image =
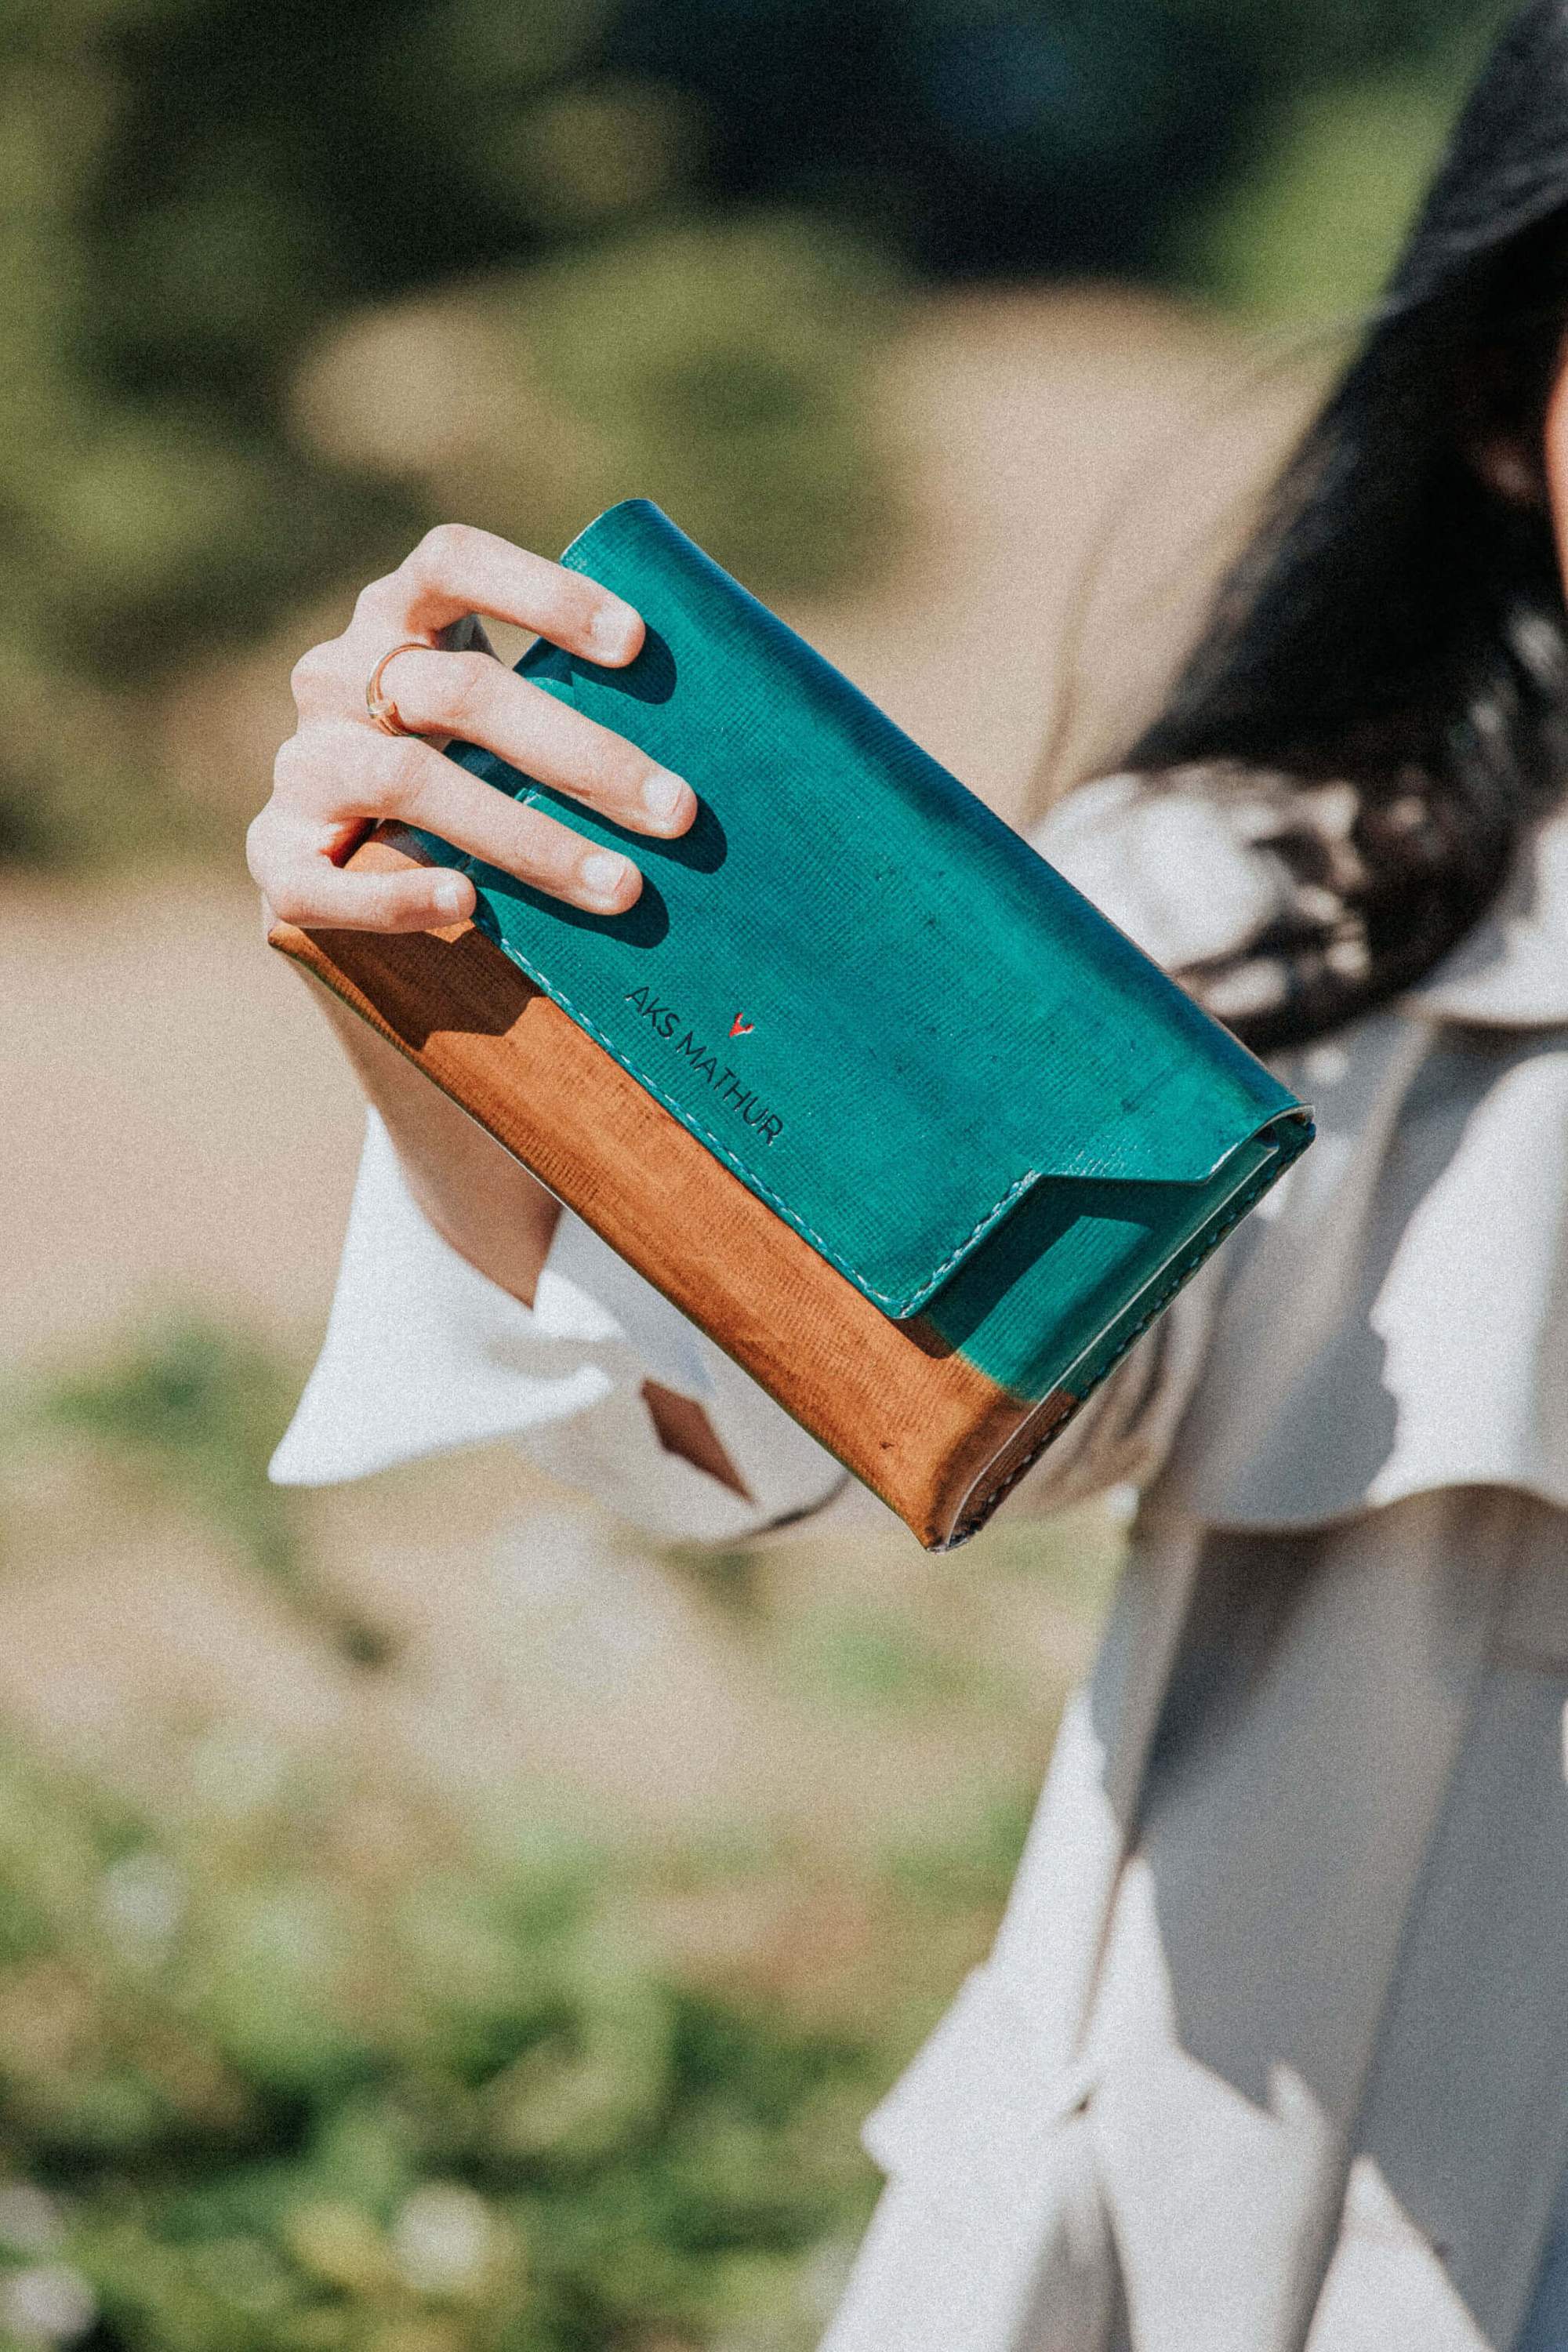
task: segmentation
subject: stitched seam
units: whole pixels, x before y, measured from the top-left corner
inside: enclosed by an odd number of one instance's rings
[[[930,1297],[946,1275],[1037,1179],[1037,1171],[1026,1171],[980,1219],[973,1228],[914,1290],[902,1297],[876,1289],[868,1279],[737,1158],[724,1143],[616,1046],[598,1024],[504,938],[495,938],[494,943],[581,1026],[618,1065],[731,1168],[742,1182],[765,1201],[829,1263],[853,1281],[875,1303],[897,1316],[905,1315]]]
[[[1186,1284],[1267,1192],[1279,1181],[1313,1139],[1316,1130],[1310,1120],[1303,1120],[1293,1144],[1241,1194],[1196,1250],[1176,1265],[1167,1284],[1156,1296],[1143,1318],[1123,1337],[1089,1389],[1078,1400],[1072,1411],[1052,1425],[1042,1441],[998,1487],[987,1494],[960,1523],[945,1549],[953,1550],[978,1532],[1019,1482],[1061,1436],[1082,1408]]]
[[[494,943],[687,1129],[711,1149],[746,1187],[768,1203],[830,1264],[852,1281],[871,1301],[900,1319],[930,1301],[948,1274],[995,1224],[1038,1178],[1039,1171],[1030,1169],[1016,1181],[927,1276],[901,1297],[875,1288],[871,1281],[793,1210],[706,1127],[622,1052],[587,1014],[502,936],[497,925]],[[515,796],[519,807],[536,806],[542,794],[538,781],[523,776],[524,789]],[[604,517],[576,535],[563,554],[568,563]],[[481,861],[469,854],[461,863],[478,887]],[[1275,1181],[1298,1153],[1293,1150],[1274,1171]],[[1211,1247],[1230,1230],[1235,1219],[1221,1226]],[[1043,1452],[1065,1423],[1055,1428],[1038,1451]],[[1237,1213],[1242,1214],[1258,1194],[1250,1192]],[[566,698],[576,709],[575,692],[569,684]],[[1145,1322],[1126,1344],[1130,1346],[1147,1326]],[[1106,1377],[1123,1349],[1106,1367]]]
[[[1027,1472],[1033,1468],[1164,1309],[1258,1201],[1282,1177],[1308,1146],[1316,1132],[1310,1122],[1303,1122],[1297,1140],[1274,1166],[1265,1169],[1205,1237],[1202,1245],[1176,1265],[1168,1283],[1156,1296],[1143,1318],[1123,1337],[1090,1388],[1078,1400],[1073,1411],[1053,1425],[1039,1444],[1009,1475],[1000,1486],[984,1497],[955,1531],[950,1549],[974,1535]]]
[[[900,1318],[930,1301],[946,1276],[1038,1179],[1039,1171],[1030,1169],[1016,1181],[929,1274],[901,1296],[877,1289],[868,1276],[826,1241],[675,1097],[636,1065],[568,995],[500,934],[499,924],[492,941],[563,1010],[624,1069],[690,1132],[710,1148],[745,1186],[768,1203],[830,1264],[857,1285],[868,1298]],[[541,789],[531,781],[517,798],[521,807],[535,804]],[[469,856],[461,861],[477,885],[480,862]],[[1298,1153],[1293,1151],[1276,1171],[1275,1181]]]

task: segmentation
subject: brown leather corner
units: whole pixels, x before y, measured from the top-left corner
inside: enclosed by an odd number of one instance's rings
[[[707,1333],[898,1514],[929,1549],[942,1549],[971,1536],[1074,1408],[1074,1399],[1026,1400],[999,1387],[929,1329],[889,1319],[721,1164],[469,922],[425,932],[313,931],[276,925],[270,940],[389,1040]],[[358,849],[349,864],[387,870],[418,861],[387,827]]]
[[[971,1489],[959,1505],[948,1538],[939,1549],[953,1549],[978,1533],[1010,1494],[1058,1436],[1078,1410],[1080,1400],[1062,1390],[1036,1403],[1019,1421],[1005,1445],[984,1464]]]

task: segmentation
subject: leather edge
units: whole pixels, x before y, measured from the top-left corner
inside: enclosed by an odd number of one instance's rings
[[[378,1032],[693,1321],[900,1517],[928,1549],[945,1550],[976,1532],[1008,1489],[1013,1457],[1047,1415],[1052,1435],[1076,1401],[1025,1399],[998,1385],[917,1319],[903,1323],[882,1313],[721,1163],[469,922],[409,933],[305,929],[276,922],[268,940]],[[345,862],[381,872],[430,861],[400,826],[380,826]],[[708,1235],[714,1245],[698,1252],[681,1235]],[[646,1214],[651,1187],[664,1202],[657,1218]]]

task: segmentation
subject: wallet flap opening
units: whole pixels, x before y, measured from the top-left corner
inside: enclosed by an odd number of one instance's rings
[[[688,777],[702,806],[686,839],[667,843],[627,833],[470,745],[451,754],[484,780],[635,857],[646,877],[643,898],[626,916],[602,919],[566,907],[425,836],[428,851],[471,872],[480,895],[477,921],[510,959],[698,1139],[884,1312],[900,1318],[919,1311],[1043,1177],[1197,1186],[1250,1138],[1300,1109],[1290,1096],[1026,844],[645,500],[602,515],[564,558],[636,605],[649,627],[645,649],[626,670],[605,670],[539,643],[519,667],[526,677]]]

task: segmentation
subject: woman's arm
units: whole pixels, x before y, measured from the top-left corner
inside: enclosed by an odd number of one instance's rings
[[[429,533],[397,572],[363,591],[347,631],[305,654],[292,675],[300,724],[278,758],[272,796],[249,832],[249,864],[272,912],[289,922],[398,930],[449,922],[472,913],[476,895],[466,875],[440,868],[393,877],[344,873],[340,863],[372,822],[395,816],[417,824],[563,900],[600,912],[624,912],[640,895],[642,877],[633,860],[597,848],[541,813],[518,804],[442,758],[437,744],[459,732],[634,831],[668,839],[688,831],[698,807],[690,787],[622,739],[574,713],[498,663],[470,617],[477,611],[511,621],[607,667],[625,666],[643,644],[641,616],[596,583],[479,530],[447,525]],[[468,1263],[522,1304],[531,1306],[559,1218],[559,1205],[533,1179],[382,1040],[319,990],[323,1010],[393,1140],[411,1192],[433,1228]],[[698,1404],[650,1381],[643,1394],[661,1443],[744,1497],[746,1488]],[[383,692],[395,692],[394,731],[373,718],[366,688],[379,663]]]
[[[560,1220],[560,1204],[530,1173],[394,1047],[312,980],[310,989],[394,1143],[410,1191],[423,1213],[445,1241],[472,1265],[525,1306],[532,1306],[540,1276]]]
[[[560,1204],[530,1173],[389,1044],[312,980],[311,989],[393,1141],[410,1193],[433,1229],[468,1263],[524,1306],[531,1307],[562,1214]],[[663,1447],[749,1502],[750,1492],[699,1402],[651,1379],[641,1383],[641,1396]]]

